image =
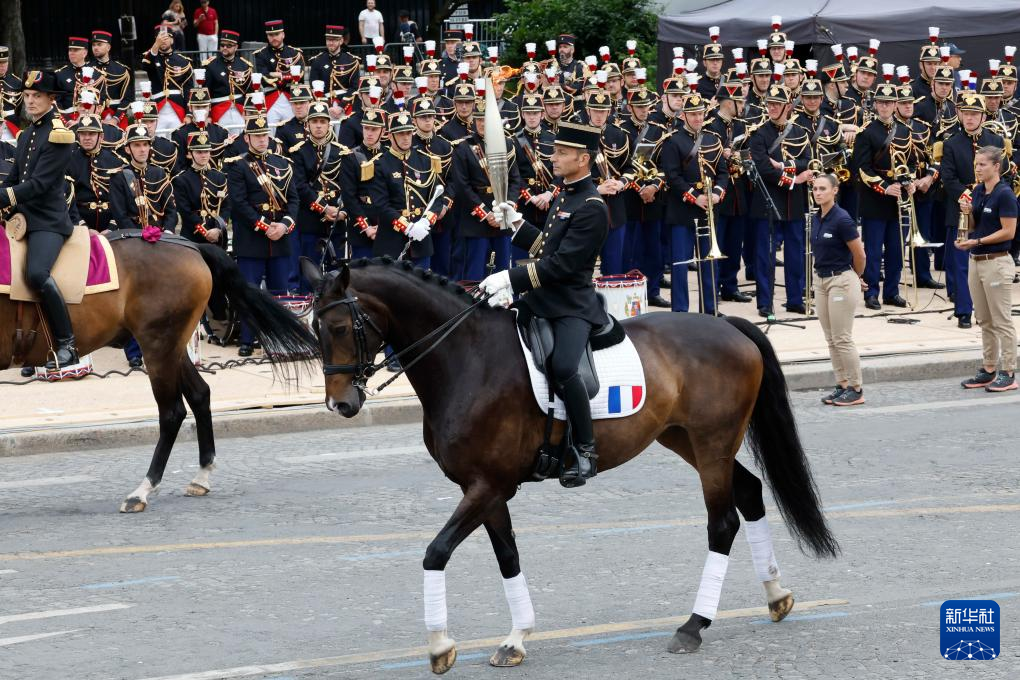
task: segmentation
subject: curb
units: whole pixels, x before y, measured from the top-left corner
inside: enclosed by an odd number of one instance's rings
[[[421,406],[416,396],[371,400],[354,419],[347,419],[326,410],[321,403],[307,405],[214,412],[214,426],[217,439],[291,433],[313,430],[353,428],[418,423],[422,416]],[[153,418],[135,422],[91,425],[33,431],[27,430],[0,432],[0,458],[57,452],[90,450],[128,446],[144,442],[154,444],[158,436],[158,420]],[[980,350],[968,349],[920,354],[888,355],[862,359],[862,372],[865,385],[881,382],[896,382],[912,380],[954,378],[970,374],[981,358]],[[783,369],[790,390],[799,391],[829,388],[835,382],[828,360],[784,363]],[[189,442],[196,440],[195,423],[190,413],[181,427],[177,442]]]

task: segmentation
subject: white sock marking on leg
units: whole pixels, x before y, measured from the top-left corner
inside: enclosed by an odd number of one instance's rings
[[[694,607],[692,612],[711,620],[715,618],[719,603],[723,584],[728,565],[728,556],[709,550],[705,563]]]
[[[214,463],[200,469],[192,481],[192,483],[211,491],[211,484],[210,479],[211,473],[215,468]]]
[[[127,498],[139,498],[143,503],[148,503],[148,498],[155,488],[151,483],[147,477],[145,477],[139,486]]]

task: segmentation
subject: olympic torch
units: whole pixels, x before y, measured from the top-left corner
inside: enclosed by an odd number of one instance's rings
[[[503,124],[494,91],[488,76],[486,80],[485,111],[485,131],[484,140],[486,161],[493,197],[493,207],[507,200],[508,183],[507,152],[506,140],[503,130]],[[511,225],[505,215],[500,229],[510,229]]]

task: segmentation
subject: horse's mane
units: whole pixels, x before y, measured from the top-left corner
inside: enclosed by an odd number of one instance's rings
[[[421,280],[442,291],[463,304],[470,304],[475,300],[464,287],[444,276],[440,276],[433,271],[414,266],[412,262],[405,260],[396,260],[389,256],[384,256],[375,258],[361,258],[351,261],[348,266],[352,269],[381,268],[387,268],[391,271]]]

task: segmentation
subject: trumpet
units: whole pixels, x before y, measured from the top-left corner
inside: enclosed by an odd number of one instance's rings
[[[970,231],[969,224],[970,224],[969,215],[965,214],[961,211],[959,215],[956,240],[957,243],[967,240]],[[971,192],[969,188],[962,193],[960,200],[971,201]]]

